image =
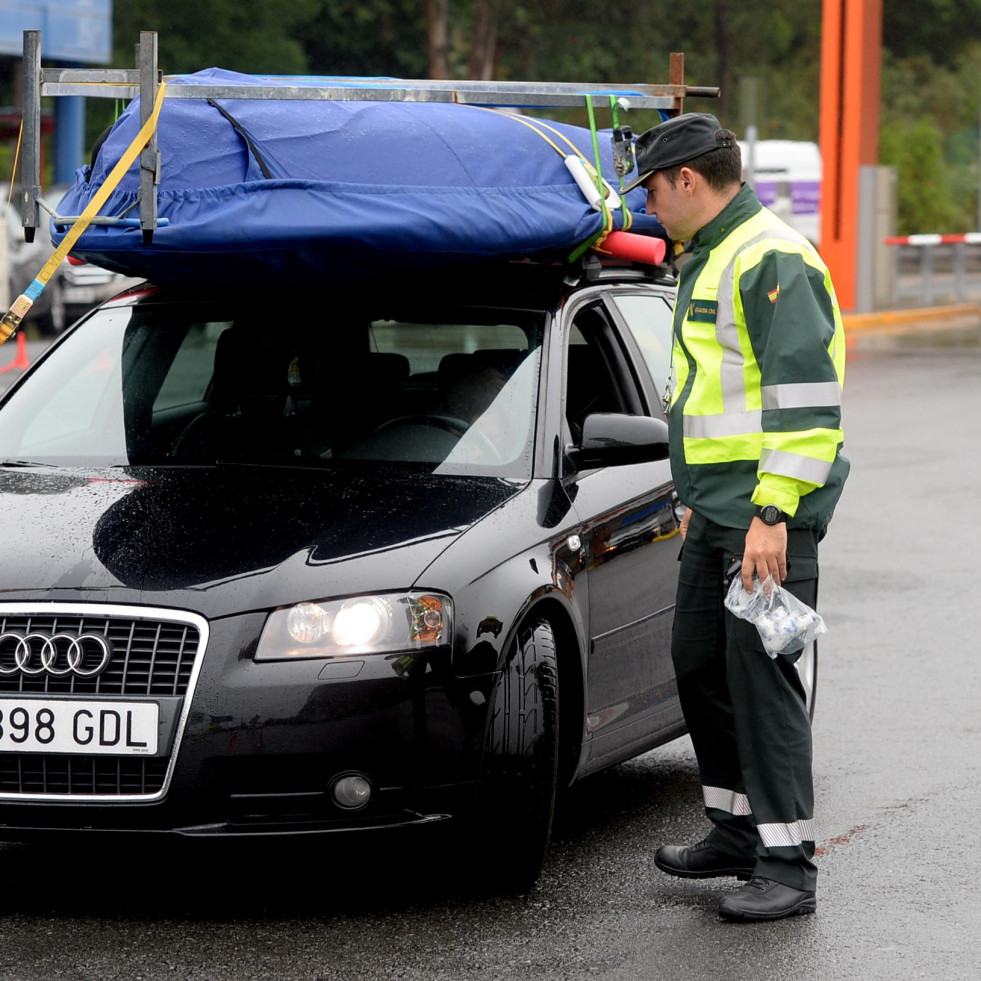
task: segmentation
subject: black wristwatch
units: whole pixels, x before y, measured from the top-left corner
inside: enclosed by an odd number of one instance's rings
[[[769,505],[757,506],[755,514],[766,524],[772,526],[787,521],[788,515],[776,506],[777,505]]]

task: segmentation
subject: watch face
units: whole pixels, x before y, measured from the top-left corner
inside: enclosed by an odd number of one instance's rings
[[[768,505],[759,509],[758,514],[764,522],[770,525],[774,525],[780,520],[781,512],[777,506],[773,505]]]

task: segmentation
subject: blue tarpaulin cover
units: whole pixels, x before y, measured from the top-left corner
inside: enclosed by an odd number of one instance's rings
[[[141,275],[160,283],[206,284],[218,278],[227,283],[288,283],[347,276],[366,271],[413,269],[481,259],[567,253],[603,228],[603,216],[589,205],[563,162],[572,142],[589,162],[594,159],[590,130],[500,111],[448,103],[325,101],[173,98],[164,100],[157,131],[160,159],[157,217],[165,220],[145,245],[139,225],[90,225],[71,251],[75,256],[129,275]],[[58,210],[62,216],[79,216],[139,130],[139,99],[134,100],[117,120],[92,165],[81,169]],[[99,214],[138,218],[139,163],[126,173]],[[296,79],[260,79],[215,68],[173,80],[186,84],[296,84]],[[627,196],[635,231],[660,229],[643,211],[646,196],[638,189]],[[608,133],[599,137],[605,177],[617,188]],[[623,228],[623,212],[613,211],[614,227]],[[67,228],[52,227],[56,244]]]

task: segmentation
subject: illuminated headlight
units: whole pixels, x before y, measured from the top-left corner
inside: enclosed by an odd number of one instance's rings
[[[330,657],[340,655],[396,652],[450,644],[452,631],[452,603],[448,596],[434,593],[412,592],[352,597],[347,599],[310,601],[275,610],[269,617],[261,635],[255,657],[259,660]]]
[[[333,627],[333,640],[339,647],[365,649],[383,639],[388,632],[391,608],[373,596],[343,605],[334,618]]]

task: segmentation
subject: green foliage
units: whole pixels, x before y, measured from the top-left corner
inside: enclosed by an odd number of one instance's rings
[[[166,74],[187,73],[215,66],[248,73],[301,73],[307,70],[307,61],[300,38],[322,4],[320,0],[172,0],[165,4],[150,0],[116,0],[114,7],[114,52],[117,65],[133,64],[135,47],[141,31],[158,31],[159,64]]]
[[[898,177],[898,234],[929,232],[956,233],[977,228],[978,187],[979,105],[981,91],[981,43],[975,41],[962,49],[956,66],[942,67],[924,55],[902,60],[885,51],[883,61],[879,162],[896,168]]]
[[[981,0],[928,0],[920,3],[883,2],[883,40],[885,48],[898,58],[926,58],[940,67],[955,67],[965,46],[981,41]]]
[[[303,28],[300,43],[310,72],[317,74],[387,76],[418,78],[427,76],[425,21],[420,15],[421,6],[418,0],[316,0],[311,20]]]
[[[897,234],[909,234],[928,232],[940,232],[947,233],[968,230],[960,225],[960,219],[943,153],[943,135],[935,123],[925,116],[914,120],[886,127],[880,135],[880,159],[883,164],[894,167],[898,176],[898,211]]]

